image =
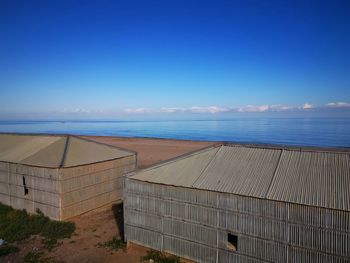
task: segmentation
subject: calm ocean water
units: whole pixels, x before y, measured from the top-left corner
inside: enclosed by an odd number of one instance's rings
[[[331,147],[350,147],[350,118],[269,118],[263,119],[242,118],[238,119],[227,120],[189,121],[67,121],[63,122],[57,121],[0,121],[0,132],[39,133],[43,133],[93,135],[103,135],[129,137],[149,137],[179,139],[199,140],[222,141],[277,144],[318,146]]]

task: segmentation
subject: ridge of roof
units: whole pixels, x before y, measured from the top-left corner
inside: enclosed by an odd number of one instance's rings
[[[69,138],[71,137],[67,136],[65,138],[65,144],[62,156],[61,162],[59,168],[65,167],[64,166],[66,160],[67,154],[67,153],[69,145]]]
[[[137,152],[132,150],[117,146],[101,142],[97,141],[96,141],[92,139],[85,138],[80,135],[70,135],[68,136],[73,137],[77,139],[93,143],[100,145],[106,146],[112,148],[127,152],[131,153],[132,154],[137,154]]]
[[[224,141],[223,146],[232,147],[236,147],[257,148],[266,149],[281,150],[296,151],[307,152],[311,152],[332,153],[346,153],[350,154],[350,147],[329,147],[307,146],[296,146],[290,145],[268,144],[259,144],[245,143],[241,143],[225,142]]]
[[[0,160],[4,162],[22,164],[34,167],[53,168],[59,168],[79,166],[113,160],[128,156],[136,155],[137,153],[133,151],[124,149],[110,145],[90,140],[83,139],[78,136],[68,135],[59,135],[55,134],[51,135],[41,134],[13,133],[0,133],[0,138],[5,142],[9,139],[10,144],[5,144],[3,148],[5,151],[3,155],[4,159]],[[95,148],[100,152],[100,158],[97,157],[95,162],[93,153]],[[67,164],[71,156],[69,147],[72,147],[74,159]],[[75,141],[71,146],[71,142],[74,137]],[[91,151],[86,152],[86,148]],[[16,139],[17,137],[22,139]]]

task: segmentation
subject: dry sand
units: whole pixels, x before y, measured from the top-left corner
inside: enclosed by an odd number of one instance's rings
[[[149,249],[135,245],[129,245],[125,252],[121,250],[116,252],[109,251],[104,248],[99,248],[95,245],[111,240],[114,237],[119,235],[123,219],[121,206],[116,205],[111,209],[92,212],[71,219],[76,225],[76,234],[70,239],[64,240],[62,244],[50,252],[42,250],[41,237],[34,237],[20,245],[21,249],[20,253],[11,255],[0,260],[0,262],[22,262],[26,253],[34,250],[45,251],[45,257],[52,257],[56,260],[60,260],[66,262],[75,262],[79,263],[92,262],[109,262],[132,263],[139,262],[140,257],[146,254]],[[215,144],[212,142],[202,142],[159,139],[127,138],[89,136],[85,136],[85,138],[135,151],[138,152],[138,164],[139,168],[143,168],[171,158],[203,148]]]
[[[116,146],[135,151],[138,153],[138,167],[143,168],[159,162],[173,158],[177,156],[209,146],[215,144],[214,142],[206,142],[192,141],[180,140],[158,139],[136,138],[105,137],[103,136],[85,136],[84,138]]]

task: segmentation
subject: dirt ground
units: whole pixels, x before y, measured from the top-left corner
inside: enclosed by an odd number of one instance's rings
[[[98,248],[96,244],[105,242],[110,240],[114,237],[118,237],[123,236],[119,233],[123,228],[122,204],[106,207],[97,211],[87,213],[71,219],[76,225],[76,230],[74,235],[69,239],[63,240],[61,245],[55,248],[50,252],[44,249],[41,243],[41,237],[35,236],[17,245],[21,248],[20,252],[0,259],[0,262],[23,262],[23,258],[29,251],[44,251],[44,257],[49,257],[57,261],[82,263],[93,262],[105,262],[134,263],[139,262],[140,257],[145,255],[148,249],[134,244],[129,244],[125,250],[113,251],[109,251],[104,248]],[[162,161],[193,151],[215,144],[211,142],[180,141],[174,140],[152,139],[130,138],[125,138],[88,136],[86,138],[132,150],[138,152],[138,165],[140,169]]]

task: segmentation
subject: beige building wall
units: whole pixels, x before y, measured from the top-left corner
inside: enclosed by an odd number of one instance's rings
[[[60,195],[61,219],[62,220],[93,210],[100,207],[115,203],[122,199],[123,187],[123,175],[133,171],[136,169],[136,155],[133,155],[110,161],[69,168],[61,168],[59,172],[59,191]]]
[[[16,209],[24,209],[31,213],[35,213],[38,208],[46,215],[53,219],[60,219],[60,212],[58,188],[58,169],[43,168],[3,162],[0,162],[0,201],[5,204],[11,206]]]
[[[136,155],[133,155],[114,160],[68,168],[44,168],[25,165],[0,162],[0,202],[10,206],[16,209],[24,209],[31,213],[35,213],[38,208],[46,215],[52,219],[59,220],[64,220],[95,209],[104,206],[115,203],[122,199],[123,189],[123,175],[136,170]]]

